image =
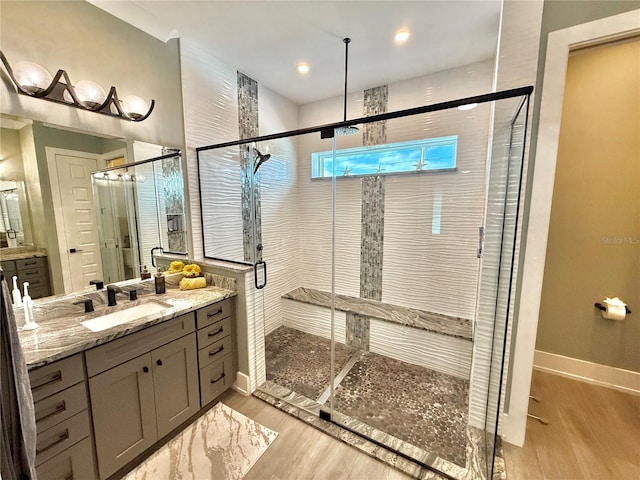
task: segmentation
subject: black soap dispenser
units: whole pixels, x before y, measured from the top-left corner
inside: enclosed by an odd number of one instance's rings
[[[148,279],[151,277],[151,273],[148,271],[146,265],[143,265],[141,272],[140,278],[143,280]]]
[[[154,279],[155,283],[155,290],[156,294],[164,294],[166,291],[166,287],[165,278],[159,270],[155,275]]]

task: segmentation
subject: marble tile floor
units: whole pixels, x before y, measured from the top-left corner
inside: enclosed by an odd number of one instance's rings
[[[410,452],[414,450],[431,461],[438,459],[464,468],[467,460],[468,432],[466,419],[468,410],[468,381],[460,379],[368,352],[361,352],[337,343],[336,354],[337,365],[335,371],[340,383],[335,386],[336,398],[335,410],[355,421],[351,423],[361,429],[380,432]],[[266,336],[267,380],[309,399],[311,403],[328,405],[326,391],[329,386],[330,368],[330,340],[285,327],[281,327]],[[346,364],[348,371],[337,374]]]

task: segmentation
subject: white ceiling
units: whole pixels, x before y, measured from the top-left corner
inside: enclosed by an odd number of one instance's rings
[[[385,1],[260,1],[90,0],[88,1],[163,41],[176,36],[207,50],[215,57],[296,103],[303,104],[340,95],[344,92],[344,36],[352,39],[349,49],[349,91],[356,91],[484,60],[494,57],[498,34],[501,0]],[[393,36],[399,29],[409,29],[411,36],[405,45],[394,45]],[[299,62],[307,62],[312,70],[303,77],[294,69]]]

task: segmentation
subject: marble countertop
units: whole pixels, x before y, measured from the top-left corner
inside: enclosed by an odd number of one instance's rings
[[[386,321],[467,340],[472,340],[472,328],[471,321],[467,319],[390,304],[366,299],[358,298],[340,294],[335,294],[335,310],[362,315]],[[329,308],[331,307],[331,293],[309,288],[300,287],[283,295],[282,298]]]
[[[25,360],[29,369],[36,368],[94,347],[214,303],[238,295],[235,291],[213,286],[199,289],[183,291],[169,287],[164,294],[155,294],[153,279],[135,282],[138,300],[131,301],[122,294],[117,295],[118,306],[112,307],[107,306],[105,289],[52,297],[34,301],[34,317],[39,326],[36,330],[26,330],[19,328],[19,336]],[[165,311],[150,315],[98,332],[93,332],[79,322],[154,300],[170,305]],[[95,313],[84,313],[83,304],[76,305],[72,302],[93,299]],[[14,309],[18,326],[24,324],[23,308],[19,307]],[[134,282],[129,281],[117,284],[126,287],[134,286]]]
[[[11,248],[4,248],[0,249],[0,260],[3,261],[19,260],[24,259],[39,257],[44,257],[48,255],[45,250],[32,247],[13,247]]]

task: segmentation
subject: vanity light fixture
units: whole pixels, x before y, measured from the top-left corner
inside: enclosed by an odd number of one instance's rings
[[[310,67],[308,64],[304,63],[301,63],[297,65],[297,71],[301,74],[306,74],[310,71]]]
[[[18,93],[75,107],[81,109],[95,112],[136,122],[142,121],[149,117],[155,106],[155,100],[151,100],[150,106],[140,97],[133,95],[129,95],[120,100],[115,87],[111,86],[108,93],[97,83],[87,80],[82,80],[73,85],[66,71],[59,69],[54,77],[43,67],[35,63],[22,61],[15,64],[15,68],[11,67],[2,51],[0,51],[0,58],[9,76],[17,88]]]

